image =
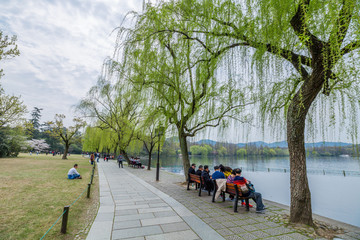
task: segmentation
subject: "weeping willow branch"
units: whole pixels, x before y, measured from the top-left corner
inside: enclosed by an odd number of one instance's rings
[[[329,39],[329,42],[336,42],[338,47],[339,48],[340,48],[344,40],[349,28],[352,17],[352,14],[354,10],[355,6],[355,2],[351,0],[343,0],[342,2],[342,6],[338,17],[336,22],[338,23],[334,25],[334,29]]]
[[[348,44],[342,49],[341,50],[341,54],[342,56],[351,52],[360,48],[360,40],[356,41],[354,41]]]
[[[307,16],[308,7],[309,9],[310,0],[301,0],[297,8],[297,10],[295,14],[291,20],[290,23],[293,29],[301,42],[305,44],[308,48],[312,50],[312,51],[320,49],[324,46],[324,42],[310,32],[308,27],[306,23]]]

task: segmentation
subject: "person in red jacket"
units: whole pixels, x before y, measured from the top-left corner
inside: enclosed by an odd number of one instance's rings
[[[256,205],[256,213],[265,213],[265,207],[262,201],[262,197],[261,193],[255,192],[253,192],[248,189],[248,191],[247,192],[243,192],[243,196],[252,198],[255,201]],[[236,175],[233,183],[238,185],[239,187],[240,190],[242,186],[249,184],[248,180],[241,176],[241,169],[236,169],[235,174],[236,172]]]

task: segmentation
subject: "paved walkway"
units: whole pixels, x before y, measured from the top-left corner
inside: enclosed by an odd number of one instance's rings
[[[159,183],[155,181],[155,171],[149,171],[142,169],[135,169],[124,166],[124,169],[119,169],[113,160],[109,162],[100,162],[99,167],[100,193],[100,205],[99,212],[91,229],[87,239],[180,239],[190,240],[195,239],[227,239],[231,240],[244,239],[265,239],[269,240],[278,239],[288,240],[297,239],[302,240],[315,238],[311,230],[297,229],[290,226],[280,217],[284,214],[288,214],[288,210],[281,205],[264,200],[267,207],[266,214],[256,214],[254,208],[246,213],[245,208],[239,207],[239,213],[232,212],[232,201],[212,203],[205,191],[201,198],[197,196],[197,191],[188,191],[178,183],[184,181],[183,176],[161,171]],[[338,235],[339,238],[351,240],[360,239],[360,229],[346,225],[341,225],[347,229],[344,234]],[[339,226],[337,222],[331,224]]]
[[[128,171],[124,169],[120,169],[112,162],[101,162],[98,164],[100,191],[100,207],[96,218],[91,228],[87,238],[88,240],[113,239],[153,240],[164,239],[181,239],[192,240],[199,239],[220,240],[224,238],[198,217],[180,203],[168,195],[162,192]]]

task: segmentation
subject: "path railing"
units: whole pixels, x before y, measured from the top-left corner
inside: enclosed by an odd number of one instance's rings
[[[94,160],[94,166],[93,164],[92,172],[91,176],[90,181],[87,186],[84,190],[70,205],[64,206],[64,209],[62,213],[53,224],[47,231],[40,239],[40,240],[44,239],[44,238],[48,233],[56,224],[62,217],[61,233],[65,234],[67,230],[67,226],[69,213],[70,207],[72,207],[81,196],[87,191],[87,198],[90,198],[90,194],[91,186],[93,181],[96,164]]]

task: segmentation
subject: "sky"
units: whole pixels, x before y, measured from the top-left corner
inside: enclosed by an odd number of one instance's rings
[[[68,126],[75,115],[74,106],[85,96],[87,92],[96,82],[101,70],[102,64],[105,58],[113,55],[116,32],[112,31],[119,26],[128,11],[142,11],[143,0],[64,0],[60,1],[50,0],[1,0],[0,17],[0,28],[5,35],[17,35],[17,42],[21,55],[12,59],[1,62],[1,66],[4,70],[5,75],[0,82],[7,94],[20,95],[29,112],[35,107],[42,108],[42,122],[52,120],[57,112],[67,115],[65,123]],[[30,118],[30,113],[24,117]]]

